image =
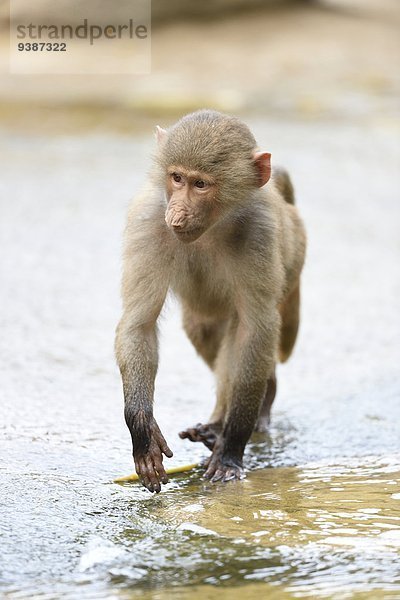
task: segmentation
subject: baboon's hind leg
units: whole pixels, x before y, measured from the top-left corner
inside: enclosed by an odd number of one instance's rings
[[[291,354],[295,343],[298,331],[299,325],[300,292],[298,283],[282,304],[280,310],[282,320],[279,349],[279,358],[281,362],[285,362]],[[263,432],[267,431],[270,423],[270,416],[271,408],[275,398],[277,390],[277,382],[275,370],[272,376],[268,381],[266,393],[262,404],[257,422],[254,431]]]
[[[183,306],[183,324],[185,331],[198,353],[212,370],[214,370],[216,360],[224,335],[226,328],[226,322],[208,320],[203,317],[196,314],[187,307]],[[221,432],[223,416],[219,414],[224,411],[216,409],[221,408],[217,406],[209,423],[204,424],[200,423],[185,430],[179,433],[180,439],[188,439],[194,442],[201,442],[208,448],[212,450],[218,435]]]
[[[224,334],[226,325],[224,321],[220,322],[205,318],[198,315],[187,307],[183,305],[183,326],[186,333],[195,348],[197,352],[212,370],[214,368],[215,362]]]
[[[260,412],[255,426],[254,431],[259,432],[265,432],[268,430],[270,422],[270,416],[271,408],[275,398],[277,389],[277,381],[275,371],[272,376],[268,379],[267,388],[260,410]]]

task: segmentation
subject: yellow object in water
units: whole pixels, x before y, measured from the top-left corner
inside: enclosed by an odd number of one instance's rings
[[[192,464],[179,466],[170,468],[166,470],[167,475],[183,473],[191,470],[199,466],[198,462]],[[114,483],[126,483],[138,481],[140,477],[135,473],[126,476],[120,477],[114,480]]]

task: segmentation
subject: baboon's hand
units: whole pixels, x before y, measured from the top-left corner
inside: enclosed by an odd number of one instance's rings
[[[168,483],[168,477],[165,471],[162,460],[163,460],[162,454],[172,458],[173,454],[166,442],[154,418],[152,418],[149,429],[150,443],[146,452],[139,450],[133,452],[136,470],[144,486],[151,492],[159,493],[161,490],[161,483]]]
[[[245,478],[241,460],[231,457],[224,456],[219,447],[218,448],[220,440],[218,440],[213,452],[206,465],[207,466],[204,477],[213,483],[218,481],[225,482],[232,480],[239,480]]]

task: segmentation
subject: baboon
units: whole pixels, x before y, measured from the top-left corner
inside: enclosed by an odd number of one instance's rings
[[[305,255],[306,238],[304,228],[294,203],[294,192],[288,175],[283,169],[271,169],[270,153],[258,151],[255,139],[247,126],[239,119],[210,110],[200,110],[184,117],[168,130],[157,128],[158,148],[148,182],[130,207],[125,235],[123,279],[122,285],[123,315],[117,328],[116,354],[123,381],[126,423],[131,433],[135,466],[143,484],[151,492],[158,492],[168,479],[163,466],[162,455],[173,456],[153,416],[153,393],[158,361],[156,322],[169,289],[175,293],[182,303],[184,329],[197,351],[214,373],[217,381],[216,406],[207,424],[199,424],[180,433],[180,437],[203,442],[212,452],[203,475],[212,482],[239,479],[243,476],[242,460],[245,446],[254,430],[263,431],[268,427],[271,406],[276,392],[275,366],[278,360],[285,362],[293,350],[299,323],[300,277]]]

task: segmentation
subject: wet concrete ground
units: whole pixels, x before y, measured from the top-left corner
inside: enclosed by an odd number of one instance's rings
[[[152,148],[151,135],[138,139],[108,135],[37,137],[3,135],[1,139],[2,175],[0,186],[1,294],[0,383],[1,405],[1,481],[2,497],[0,577],[5,598],[260,598],[321,597],[394,598],[400,595],[400,516],[399,289],[399,221],[398,138],[387,122],[366,127],[327,123],[251,122],[261,146],[290,169],[309,236],[309,249],[304,276],[302,322],[298,345],[290,362],[278,369],[279,388],[270,435],[253,441],[246,454],[247,480],[217,487],[201,480],[201,470],[176,478],[155,498],[136,485],[121,487],[112,483],[113,478],[132,471],[129,436],[123,420],[121,387],[113,356],[114,329],[120,313],[119,288],[121,234],[129,198],[142,181]],[[192,463],[207,452],[176,437],[181,428],[205,419],[212,409],[213,380],[179,328],[179,312],[171,299],[162,318],[161,361],[156,393],[156,416],[175,454],[170,465]]]

